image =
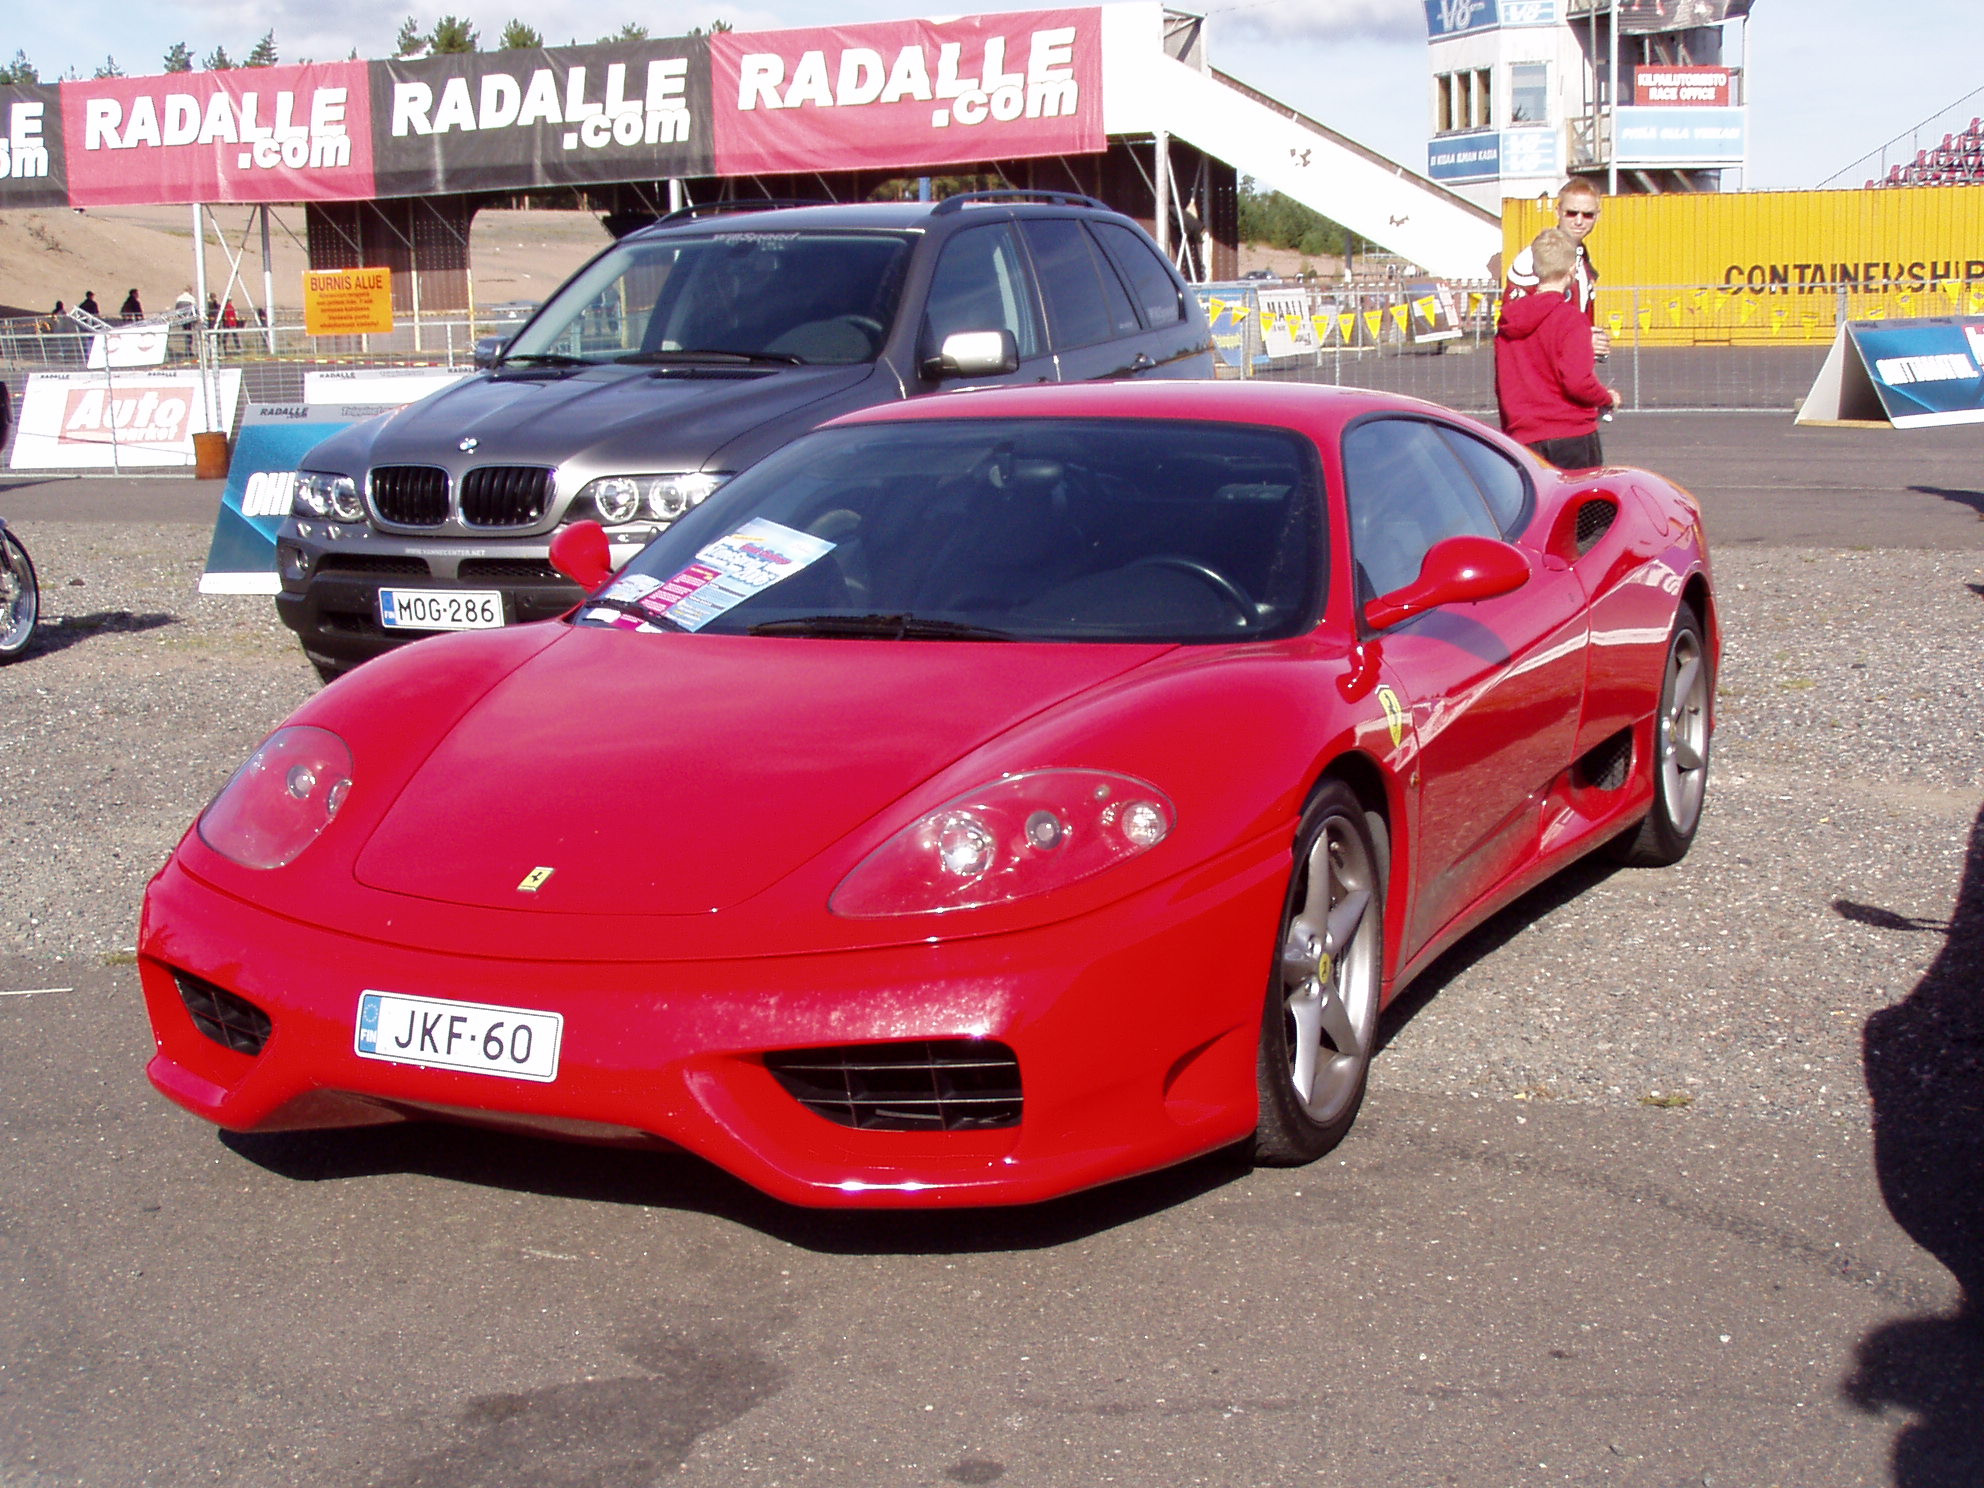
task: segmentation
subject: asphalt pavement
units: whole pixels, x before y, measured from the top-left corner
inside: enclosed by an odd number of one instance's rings
[[[219,1135],[155,1096],[141,1076],[151,1043],[126,954],[144,873],[245,749],[316,683],[260,601],[191,596],[217,482],[0,479],[0,510],[38,552],[57,621],[45,646],[0,679],[0,1128],[0,1485],[62,1485],[843,1485],[1536,1485],[1975,1488],[1984,1481],[1984,947],[1983,540],[1975,431],[1793,430],[1785,416],[1643,414],[1607,427],[1608,452],[1680,478],[1704,500],[1730,637],[1708,814],[1694,855],[1664,873],[1575,868],[1469,937],[1390,1012],[1365,1114],[1342,1148],[1308,1169],[1252,1171],[1224,1156],[1031,1210],[940,1216],[830,1216],[782,1208],[690,1158],[598,1151],[441,1127],[243,1138]]]

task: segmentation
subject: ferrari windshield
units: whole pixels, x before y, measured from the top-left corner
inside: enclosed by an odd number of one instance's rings
[[[580,623],[639,630],[859,639],[1204,642],[1286,636],[1309,622],[1321,588],[1323,530],[1316,451],[1289,431],[1213,422],[1076,419],[959,419],[866,425],[815,432],[759,463],[653,541],[580,615]]]
[[[902,234],[846,231],[778,232],[729,231],[626,240],[590,265],[562,289],[506,350],[505,361],[663,362],[698,360],[808,364],[851,364],[874,359],[895,316],[910,244]]]

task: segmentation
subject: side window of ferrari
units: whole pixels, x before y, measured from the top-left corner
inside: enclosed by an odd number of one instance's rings
[[[1387,593],[1414,581],[1428,550],[1438,541],[1461,534],[1499,538],[1502,533],[1473,476],[1435,426],[1422,420],[1378,418],[1356,424],[1344,435],[1342,452],[1354,556],[1365,598]]]
[[[1514,536],[1527,521],[1530,511],[1530,485],[1522,471],[1507,456],[1484,441],[1449,426],[1439,426],[1440,436],[1468,470],[1494,515],[1503,536]]]

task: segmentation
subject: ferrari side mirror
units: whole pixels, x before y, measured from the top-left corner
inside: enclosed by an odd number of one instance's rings
[[[604,528],[598,523],[590,520],[573,522],[560,529],[552,538],[549,549],[549,560],[555,568],[589,593],[601,586],[613,573],[610,547]]]
[[[1371,628],[1381,630],[1410,617],[1441,606],[1498,597],[1520,588],[1530,577],[1530,561],[1521,551],[1504,542],[1482,536],[1464,535],[1441,540],[1427,552],[1416,580],[1366,604],[1363,618]]]

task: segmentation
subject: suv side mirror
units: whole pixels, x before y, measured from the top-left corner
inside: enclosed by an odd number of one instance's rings
[[[583,520],[568,524],[555,533],[550,543],[548,556],[554,568],[590,593],[600,587],[613,573],[610,545],[603,527],[598,522]]]
[[[1464,535],[1441,540],[1428,550],[1416,580],[1366,604],[1363,618],[1371,628],[1381,630],[1412,616],[1446,605],[1498,597],[1518,589],[1530,578],[1530,560],[1512,545],[1482,536]]]
[[[946,336],[937,355],[925,360],[922,369],[927,377],[936,380],[963,377],[979,377],[1009,373],[1017,370],[1019,363],[1016,339],[1010,329],[955,332]]]
[[[473,364],[477,369],[484,370],[494,367],[499,360],[506,338],[499,336],[489,336],[476,339],[473,349]]]

